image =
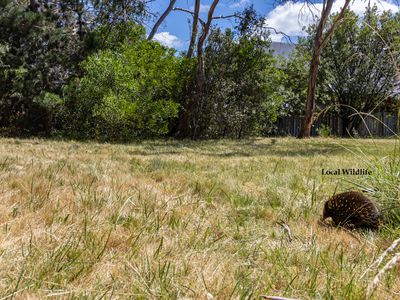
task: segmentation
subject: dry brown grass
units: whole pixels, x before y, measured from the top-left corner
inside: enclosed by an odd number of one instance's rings
[[[256,298],[263,294],[305,299],[363,299],[371,275],[360,277],[394,238],[384,233],[353,233],[317,225],[323,203],[336,189],[343,190],[348,187],[339,176],[321,176],[321,168],[364,167],[352,152],[361,149],[365,155],[386,155],[394,144],[393,140],[354,140],[314,139],[307,141],[285,138],[238,141],[212,141],[198,142],[152,141],[129,145],[122,145],[34,140],[0,139],[0,279],[0,297],[41,298],[48,296],[67,298],[95,297],[120,298],[190,298],[201,299]],[[385,282],[374,295],[380,299],[394,299],[399,296],[400,286],[395,270],[385,277]]]

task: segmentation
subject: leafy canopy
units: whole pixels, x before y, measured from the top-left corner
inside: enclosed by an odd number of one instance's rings
[[[146,41],[143,28],[131,23],[131,30],[136,32],[136,40],[125,41],[121,46],[114,49],[103,50],[89,57],[83,64],[86,74],[77,84],[70,88],[70,96],[72,100],[68,105],[71,111],[75,111],[72,123],[83,130],[82,134],[89,138],[110,139],[118,140],[166,134],[170,119],[176,117],[178,112],[178,105],[174,100],[174,94],[176,90],[177,76],[180,65],[172,50],[164,47],[157,43]]]

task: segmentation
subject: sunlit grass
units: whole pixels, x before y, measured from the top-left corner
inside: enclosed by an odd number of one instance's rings
[[[388,155],[394,146],[395,140],[365,140],[272,138],[237,141],[151,141],[129,145],[6,139],[0,139],[0,279],[0,297],[44,297],[49,295],[66,297],[149,298],[206,298],[212,295],[215,299],[258,298],[262,293],[304,299],[362,299],[371,276],[360,276],[399,233],[392,230],[390,234],[368,232],[351,234],[345,231],[321,227],[317,224],[324,201],[337,190],[344,190],[352,186],[337,176],[321,176],[321,169],[362,168],[368,165],[355,154],[361,150],[365,159]],[[400,284],[394,270],[376,294],[377,299],[393,299],[400,290]]]

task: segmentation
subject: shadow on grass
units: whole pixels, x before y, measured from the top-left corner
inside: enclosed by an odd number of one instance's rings
[[[300,143],[295,140],[291,144],[289,139],[281,143],[278,139],[273,138],[268,140],[268,143],[258,143],[256,139],[246,140],[228,140],[184,141],[170,140],[163,142],[155,141],[151,141],[144,145],[145,149],[129,150],[128,153],[132,155],[142,155],[146,156],[163,155],[180,155],[190,153],[197,155],[221,158],[244,157],[274,156],[283,157],[312,157],[316,155],[339,155],[346,151],[343,147],[336,143],[329,141],[312,141]]]
[[[148,156],[169,155],[195,155],[219,158],[250,157],[272,156],[283,157],[313,157],[317,155],[322,155],[337,156],[349,151],[345,147],[353,150],[358,146],[357,141],[339,139],[335,140],[331,139],[320,139],[298,140],[294,138],[248,138],[250,139],[236,140],[229,139],[219,140],[198,140],[200,141],[168,139],[146,140],[130,143],[105,143],[93,142],[101,146],[105,146],[120,145],[128,155]],[[27,139],[11,139],[7,142],[18,144],[27,142],[37,144],[47,140],[56,141],[55,139],[36,139],[31,140]],[[58,141],[80,143],[78,144],[87,145],[91,143],[90,141],[78,141],[61,139]]]

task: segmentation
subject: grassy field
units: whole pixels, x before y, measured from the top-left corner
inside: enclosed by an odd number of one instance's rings
[[[48,296],[64,298],[92,298],[195,299],[222,299],[257,298],[261,295],[273,295],[304,299],[364,299],[367,285],[373,279],[374,270],[362,276],[375,259],[400,233],[395,232],[352,232],[318,226],[324,200],[335,192],[348,189],[356,177],[322,176],[321,169],[354,168],[365,167],[364,159],[389,154],[395,144],[395,140],[313,139],[305,141],[289,138],[204,142],[150,141],[136,144],[122,145],[34,140],[0,139],[0,298],[44,298]],[[376,299],[400,299],[400,280],[395,275],[400,270],[395,268],[384,280],[375,294]]]

